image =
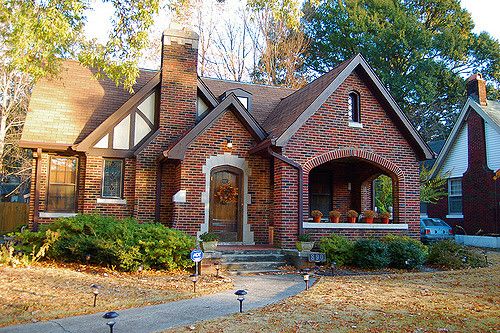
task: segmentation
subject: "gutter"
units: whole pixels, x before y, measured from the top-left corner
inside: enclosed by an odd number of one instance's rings
[[[282,155],[275,152],[268,146],[267,152],[272,156],[288,164],[294,168],[298,171],[298,211],[299,231],[299,235],[303,235],[303,170],[301,165],[294,161]]]

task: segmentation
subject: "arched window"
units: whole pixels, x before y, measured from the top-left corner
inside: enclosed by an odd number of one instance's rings
[[[349,93],[348,98],[348,109],[349,121],[352,122],[360,123],[361,122],[360,115],[360,97],[358,93],[354,91],[353,91]]]

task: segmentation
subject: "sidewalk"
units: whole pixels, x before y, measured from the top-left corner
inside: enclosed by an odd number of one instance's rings
[[[161,332],[172,327],[190,325],[196,322],[215,318],[238,312],[239,304],[234,293],[237,289],[244,289],[248,291],[243,306],[243,312],[259,307],[274,303],[298,293],[304,289],[304,284],[302,276],[296,275],[264,275],[260,276],[235,276],[235,289],[212,295],[191,299],[144,307],[117,311],[119,316],[114,327],[114,333],[122,333],[129,332],[140,333]],[[68,333],[109,332],[106,319],[102,318],[103,312],[98,314],[79,316],[28,324],[0,328],[0,333],[8,332],[17,333]],[[311,284],[315,281],[311,280]]]

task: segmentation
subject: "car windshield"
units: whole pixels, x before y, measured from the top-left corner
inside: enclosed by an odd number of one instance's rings
[[[447,226],[447,224],[443,221],[439,219],[435,219],[427,218],[422,220],[426,226]]]

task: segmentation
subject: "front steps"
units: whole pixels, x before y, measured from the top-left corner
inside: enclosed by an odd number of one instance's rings
[[[247,249],[243,250],[227,250],[219,248],[218,249],[222,254],[220,262],[223,270],[224,270],[229,274],[237,275],[244,274],[279,272],[279,267],[286,265],[285,257],[280,249],[251,250]]]

